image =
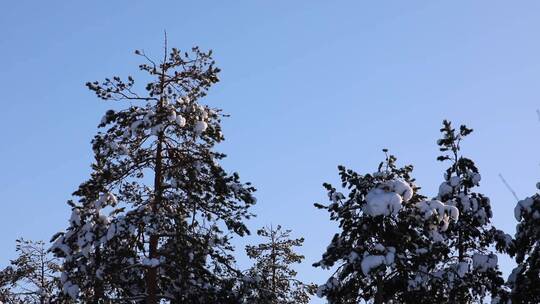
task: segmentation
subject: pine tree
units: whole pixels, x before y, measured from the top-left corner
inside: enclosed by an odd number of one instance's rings
[[[338,167],[342,185],[349,193],[345,195],[329,184],[324,184],[331,202],[328,206],[315,204],[318,208],[328,210],[331,220],[339,222],[340,233],[335,235],[323,256],[322,260],[314,264],[315,267],[334,268],[335,272],[328,280],[326,284],[320,285],[317,292],[318,296],[327,298],[330,303],[359,303],[363,301],[377,303],[433,303],[418,288],[410,289],[411,281],[418,272],[420,265],[433,265],[439,254],[435,251],[428,252],[427,248],[431,248],[433,242],[423,230],[424,218],[419,215],[418,206],[425,198],[417,193],[420,188],[416,186],[410,175],[413,167],[409,165],[402,168],[396,167],[396,157],[387,155],[386,160],[380,164],[378,170],[373,174],[359,174],[342,166]]]
[[[241,274],[235,267],[229,238],[233,235],[245,236],[249,232],[243,221],[251,216],[248,208],[255,203],[254,188],[248,183],[241,183],[237,173],[229,174],[218,163],[226,155],[213,151],[214,146],[223,140],[220,124],[222,115],[220,111],[201,104],[200,99],[206,96],[208,88],[218,81],[218,72],[210,52],[204,52],[194,47],[189,54],[174,48],[169,52],[165,43],[165,51],[162,61],[158,63],[150,58],[142,51],[135,52],[147,61],[138,67],[152,80],[145,85],[145,93],[138,93],[132,76],[124,80],[116,76],[101,82],[88,82],[87,87],[100,98],[109,101],[127,101],[130,106],[124,109],[107,111],[99,126],[100,130],[92,142],[95,158],[90,179],[82,184],[74,194],[79,200],[68,202],[73,210],[67,230],[54,236],[52,250],[63,260],[62,287],[65,295],[77,303],[224,303],[236,303],[237,297],[233,291]]]
[[[511,255],[514,256],[517,264],[509,278],[507,283],[511,289],[510,296],[512,303],[540,303],[540,249],[537,242],[540,238],[540,195],[537,193],[518,202],[515,208],[515,217],[518,222],[516,230],[514,245],[510,251]],[[540,182],[537,186],[540,190]],[[506,303],[502,300],[501,303]]]
[[[304,241],[304,238],[290,239],[291,230],[283,230],[279,224],[276,228],[270,227],[265,227],[257,231],[258,235],[264,238],[266,242],[256,245],[251,245],[246,247],[246,251],[249,258],[254,260],[254,264],[247,272],[247,278],[251,278],[255,283],[255,288],[251,288],[250,292],[245,295],[245,302],[250,303],[285,304],[308,303],[311,295],[313,295],[316,288],[314,284],[305,284],[296,278],[297,272],[292,268],[292,264],[301,263],[304,257],[294,251],[295,247],[301,247]]]
[[[437,241],[448,247],[448,251],[435,270],[429,272],[429,282],[433,296],[438,302],[449,303],[469,303],[476,302],[480,303],[491,294],[495,297],[500,293],[503,282],[499,269],[496,252],[491,250],[490,246],[494,245],[501,250],[506,250],[511,244],[511,237],[491,226],[492,211],[489,198],[480,193],[474,192],[474,188],[478,186],[481,178],[478,169],[472,160],[461,155],[461,141],[473,131],[462,124],[457,132],[453,127],[450,122],[445,120],[441,129],[442,137],[437,143],[444,154],[438,157],[438,161],[450,161],[450,166],[444,174],[445,181],[439,186],[439,193],[435,201],[456,207],[460,218],[457,221],[446,223],[436,231],[437,235]]]
[[[40,241],[37,242],[21,239],[16,240],[16,248],[17,258],[11,261],[11,265],[0,271],[0,302],[13,304],[32,303],[46,304],[53,303],[59,287],[59,266],[56,259],[48,252],[44,242]]]

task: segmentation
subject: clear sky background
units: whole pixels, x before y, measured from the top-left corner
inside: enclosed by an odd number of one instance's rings
[[[338,181],[336,166],[341,163],[361,172],[373,172],[383,157],[382,148],[387,148],[398,157],[400,164],[415,164],[415,175],[426,196],[435,196],[446,166],[438,163],[436,141],[443,118],[467,124],[476,130],[463,145],[464,153],[474,159],[482,172],[481,191],[492,198],[495,225],[513,235],[516,223],[513,217],[514,198],[497,177],[501,172],[521,198],[533,194],[540,176],[539,105],[540,71],[540,1],[244,1],[0,1],[0,131],[0,266],[5,266],[13,256],[16,237],[48,240],[52,234],[66,227],[69,211],[65,202],[88,174],[92,155],[90,141],[103,114],[111,105],[99,100],[84,87],[84,82],[114,75],[136,75],[140,58],[132,54],[135,48],[160,57],[165,28],[171,45],[184,50],[194,45],[213,50],[221,70],[221,82],[212,89],[206,101],[232,115],[223,123],[227,141],[217,148],[230,156],[224,165],[258,186],[257,218],[248,223],[253,231],[264,224],[281,224],[307,240],[301,251],[306,257],[305,264],[298,267],[301,278],[322,284],[330,273],[309,266],[319,259],[337,228],[324,212],[313,208],[313,202],[327,202],[321,183]],[[258,240],[254,236],[238,243],[240,265],[245,265],[241,245]],[[507,275],[513,264],[502,257],[502,268]]]

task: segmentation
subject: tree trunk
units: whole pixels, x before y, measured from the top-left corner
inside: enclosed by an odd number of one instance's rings
[[[41,278],[41,287],[40,304],[45,304],[46,297],[45,292],[45,262],[44,260],[45,254],[43,251],[43,246],[40,250],[41,270],[41,274],[40,272]]]
[[[162,192],[162,148],[164,137],[163,131],[160,131],[158,135],[156,152],[156,156],[154,182],[154,199],[151,206],[152,213],[157,213],[161,202]],[[158,304],[157,291],[157,267],[150,267],[147,270],[146,284],[147,282],[147,304]],[[159,102],[157,105],[157,114],[160,113],[165,102],[164,91],[165,93],[165,74],[167,68],[165,64],[167,60],[167,37],[165,32],[165,42],[163,63],[161,71],[160,82],[160,89],[161,97]],[[157,257],[157,249],[159,241],[159,236],[155,235],[150,235],[149,246],[149,258],[152,259]]]
[[[160,134],[158,137],[156,156],[155,177],[154,182],[154,187],[155,195],[151,207],[152,213],[157,213],[159,206],[161,198],[162,192],[162,146],[163,134]],[[157,293],[157,267],[151,267],[147,269],[147,275],[146,279],[147,287],[147,292],[148,294],[146,304],[158,304]],[[149,243],[149,259],[157,258],[157,249],[159,240],[157,235],[151,235]]]
[[[377,290],[375,295],[374,304],[384,304],[384,297],[382,283],[379,281],[377,284]]]
[[[270,230],[271,238],[271,243],[272,251],[271,249],[272,263],[272,292],[275,297],[276,295],[276,261],[276,248],[275,236],[274,231],[272,225]]]
[[[95,304],[99,304],[100,300],[103,299],[103,284],[101,280],[97,278],[97,275],[94,279],[95,284],[94,291],[94,298],[93,303]],[[101,263],[101,256],[100,247],[96,248],[96,264],[98,268]]]

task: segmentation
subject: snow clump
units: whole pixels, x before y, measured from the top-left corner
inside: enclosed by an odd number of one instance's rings
[[[430,218],[435,217],[441,224],[441,231],[446,231],[448,227],[450,220],[457,221],[459,217],[459,211],[457,207],[445,204],[438,200],[432,200],[428,201],[421,201],[415,205],[426,220]]]
[[[532,212],[532,206],[534,202],[534,199],[530,197],[526,198],[526,199],[519,201],[514,209],[514,214],[516,221],[520,221],[523,214],[524,213],[528,213]]]
[[[381,244],[379,248],[377,245],[375,249],[379,251],[387,251],[385,255],[365,255],[361,262],[361,268],[364,275],[368,275],[372,270],[382,265],[393,265],[395,258],[395,247],[389,247],[385,248]]]
[[[497,266],[498,259],[496,255],[494,254],[490,254],[486,255],[482,254],[474,254],[472,258],[473,260],[473,268],[481,272],[485,272],[489,269],[495,269]]]
[[[375,216],[384,215],[384,216],[397,215],[402,206],[402,202],[406,202],[412,198],[413,191],[409,184],[400,180],[391,180],[384,183],[368,192],[365,199],[366,200],[366,204],[363,209],[364,213],[371,216]]]
[[[200,134],[204,132],[207,128],[208,126],[206,122],[202,121],[197,121],[194,127],[194,131],[196,134]]]

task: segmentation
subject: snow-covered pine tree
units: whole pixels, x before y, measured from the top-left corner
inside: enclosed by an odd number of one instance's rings
[[[516,229],[515,240],[515,245],[510,252],[515,258],[517,265],[512,272],[507,283],[511,289],[510,296],[512,303],[540,303],[540,250],[538,240],[540,240],[540,195],[537,193],[518,202],[514,210],[516,220],[519,222]],[[540,182],[537,186],[540,190]],[[507,303],[502,301],[500,303]]]
[[[57,263],[57,259],[50,254],[42,241],[32,241],[21,239],[16,239],[16,248],[17,258],[11,261],[11,265],[0,271],[0,303],[13,304],[33,303],[46,304],[57,302],[54,295],[58,293],[60,268]]]
[[[251,278],[254,283],[255,288],[251,288],[246,294],[244,299],[246,303],[275,304],[297,304],[308,303],[311,295],[315,292],[316,287],[313,283],[306,284],[296,278],[297,273],[292,267],[293,264],[301,263],[305,256],[295,253],[295,247],[301,247],[304,241],[303,238],[292,239],[290,236],[291,230],[283,230],[279,224],[277,227],[264,227],[256,233],[266,241],[257,245],[250,245],[246,247],[246,252],[249,258],[254,260],[254,264],[247,272],[246,278]]]
[[[429,272],[429,284],[434,299],[441,303],[480,303],[491,295],[495,297],[500,293],[503,282],[499,269],[496,252],[492,251],[492,245],[504,251],[512,242],[512,237],[494,228],[490,223],[492,212],[489,198],[480,193],[474,192],[474,188],[478,186],[481,178],[477,168],[472,160],[461,155],[461,141],[473,131],[462,124],[457,132],[452,126],[450,122],[445,120],[441,129],[442,137],[437,143],[444,154],[438,157],[438,161],[450,161],[450,166],[444,174],[445,181],[440,185],[438,196],[432,202],[456,207],[460,218],[453,222],[447,222],[443,221],[432,227],[435,241],[448,246],[447,254],[440,262],[437,268]]]
[[[360,303],[364,301],[372,303],[433,303],[431,299],[417,288],[412,290],[409,283],[419,271],[420,264],[427,268],[435,263],[440,253],[436,250],[428,252],[427,248],[433,249],[433,242],[424,232],[424,217],[418,217],[418,205],[425,198],[417,193],[418,189],[410,175],[413,167],[409,165],[402,168],[396,167],[396,157],[387,155],[386,160],[380,164],[376,173],[363,175],[342,166],[338,167],[342,185],[348,193],[344,194],[329,184],[324,184],[331,202],[328,206],[315,204],[318,208],[328,210],[331,220],[339,222],[340,232],[335,235],[320,261],[314,264],[315,267],[334,268],[335,272],[325,284],[319,286],[317,293],[320,297],[326,297],[329,303]]]
[[[218,163],[225,155],[214,151],[213,146],[224,139],[220,125],[221,111],[201,104],[199,100],[205,96],[209,87],[218,81],[218,72],[210,53],[195,48],[189,53],[174,48],[169,52],[165,43],[165,52],[161,62],[152,61],[142,50],[135,52],[147,61],[138,67],[152,79],[145,85],[145,93],[137,92],[134,78],[113,77],[102,82],[87,83],[88,88],[103,100],[128,101],[128,108],[107,111],[99,125],[100,130],[92,142],[95,157],[92,176],[73,194],[79,198],[77,202],[69,201],[72,211],[67,229],[53,237],[52,251],[63,261],[62,286],[64,293],[76,303],[233,303],[237,303],[233,290],[240,272],[235,269],[230,240],[231,235],[243,236],[249,232],[243,221],[251,216],[248,208],[255,203],[254,188],[248,183],[241,183],[237,173],[229,174]]]

